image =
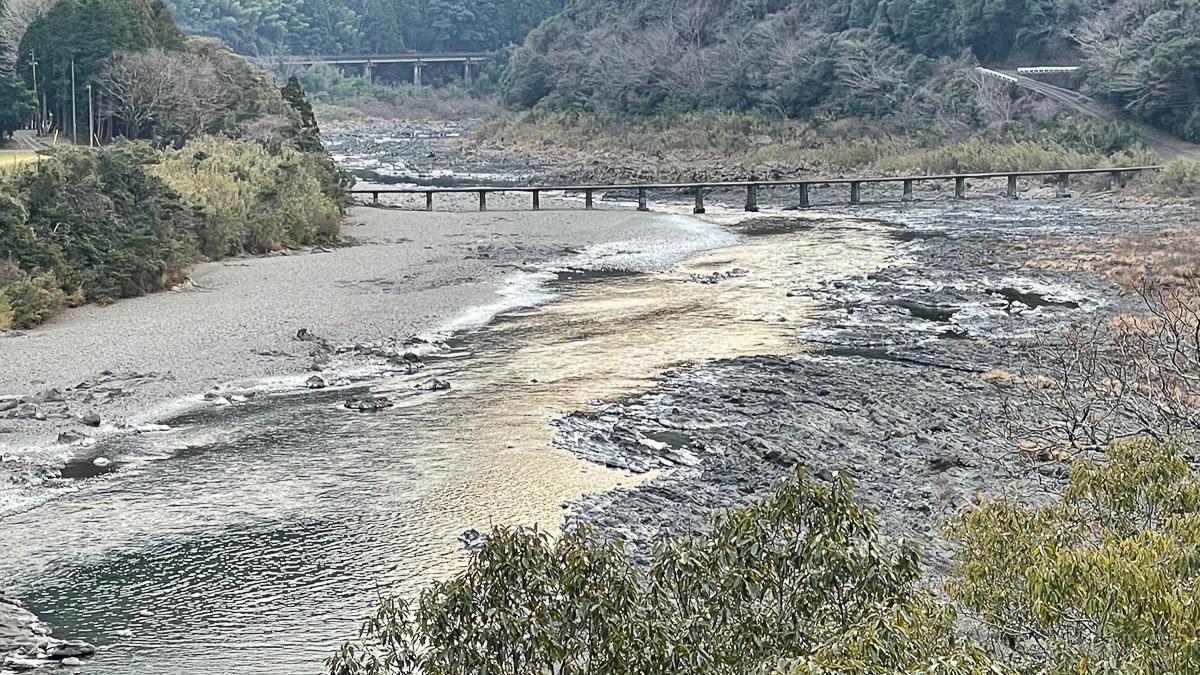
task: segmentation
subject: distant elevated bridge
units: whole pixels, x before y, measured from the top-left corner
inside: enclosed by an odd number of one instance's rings
[[[419,54],[382,54],[286,56],[263,60],[267,65],[283,67],[290,66],[309,66],[319,64],[327,64],[337,66],[362,66],[365,75],[370,78],[374,66],[384,64],[411,64],[413,68],[413,82],[418,85],[422,84],[422,73],[424,65],[438,63],[462,63],[464,77],[469,86],[472,75],[472,67],[485,63],[491,58],[488,53],[421,53]]]
[[[1029,67],[1018,67],[1017,72],[1022,75],[1037,74],[1067,74],[1076,72],[1080,70],[1080,66],[1031,66]]]

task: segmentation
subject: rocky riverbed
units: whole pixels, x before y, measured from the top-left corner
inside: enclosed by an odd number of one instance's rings
[[[892,264],[877,272],[788,290],[787,295],[814,298],[823,308],[817,320],[797,331],[803,349],[794,355],[737,358],[675,370],[653,393],[592,411],[573,413],[559,420],[556,444],[589,460],[636,471],[664,470],[659,476],[637,486],[589,496],[573,506],[568,519],[587,522],[626,542],[634,558],[647,561],[653,538],[660,533],[701,528],[711,511],[738,505],[761,495],[797,463],[821,480],[844,474],[854,481],[859,497],[874,513],[884,536],[919,540],[927,570],[934,577],[948,570],[953,552],[937,523],[976,499],[1000,495],[1033,496],[1060,484],[1063,467],[1032,464],[1031,457],[989,431],[1000,414],[1000,392],[989,383],[989,372],[1020,372],[1029,365],[1022,352],[1036,341],[1051,339],[1077,322],[1138,308],[1112,285],[1089,274],[1044,271],[1027,266],[1031,257],[1053,258],[1056,252],[1035,245],[1039,237],[1053,233],[1059,242],[1123,237],[1194,222],[1193,210],[1059,201],[1045,202],[976,202],[957,206],[862,212],[897,223]],[[782,217],[776,227],[790,227]]]

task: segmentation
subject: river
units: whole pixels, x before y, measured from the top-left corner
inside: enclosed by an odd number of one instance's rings
[[[735,356],[794,352],[796,330],[816,313],[812,298],[788,297],[788,290],[835,278],[865,274],[883,265],[895,242],[885,224],[815,217],[804,227],[743,229],[733,245],[699,253],[670,269],[640,273],[598,269],[561,274],[544,288],[559,299],[543,306],[510,310],[484,326],[455,335],[450,352],[432,358],[423,372],[337,389],[255,398],[238,405],[195,412],[171,421],[172,432],[118,438],[98,453],[118,460],[119,471],[100,474],[87,465],[68,468],[81,478],[77,491],[0,523],[0,582],[63,635],[90,641],[102,650],[85,668],[95,674],[319,673],[322,661],[340,642],[354,637],[359,621],[382,593],[412,594],[431,582],[451,575],[467,562],[458,534],[499,524],[535,525],[554,531],[567,501],[645,479],[591,464],[554,445],[555,418],[649,390],[671,368]],[[375,414],[351,413],[340,404],[362,390],[389,396],[398,406]],[[417,392],[413,384],[433,376],[451,381],[450,392]],[[715,272],[717,283],[698,283]]]

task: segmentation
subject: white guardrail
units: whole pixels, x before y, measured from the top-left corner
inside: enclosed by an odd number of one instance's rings
[[[994,77],[1008,82],[1015,83],[1019,82],[1018,78],[1012,76],[1001,72],[982,67],[977,67],[977,71],[982,74]]]
[[[1021,74],[1042,74],[1065,73],[1077,72],[1081,68],[1078,66],[1036,66],[1034,67],[1021,67],[1017,68],[1017,72]]]

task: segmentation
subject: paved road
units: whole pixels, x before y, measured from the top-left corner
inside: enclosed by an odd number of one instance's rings
[[[1034,91],[1060,102],[1085,115],[1100,120],[1118,120],[1133,124],[1142,143],[1168,160],[1185,159],[1200,161],[1200,145],[1189,143],[1132,120],[1125,113],[1113,109],[1083,94],[1027,77],[1011,71],[998,71],[1015,78],[1018,86]]]
[[[23,149],[36,151],[45,149],[48,147],[38,139],[35,131],[29,130],[14,131],[14,138]]]

